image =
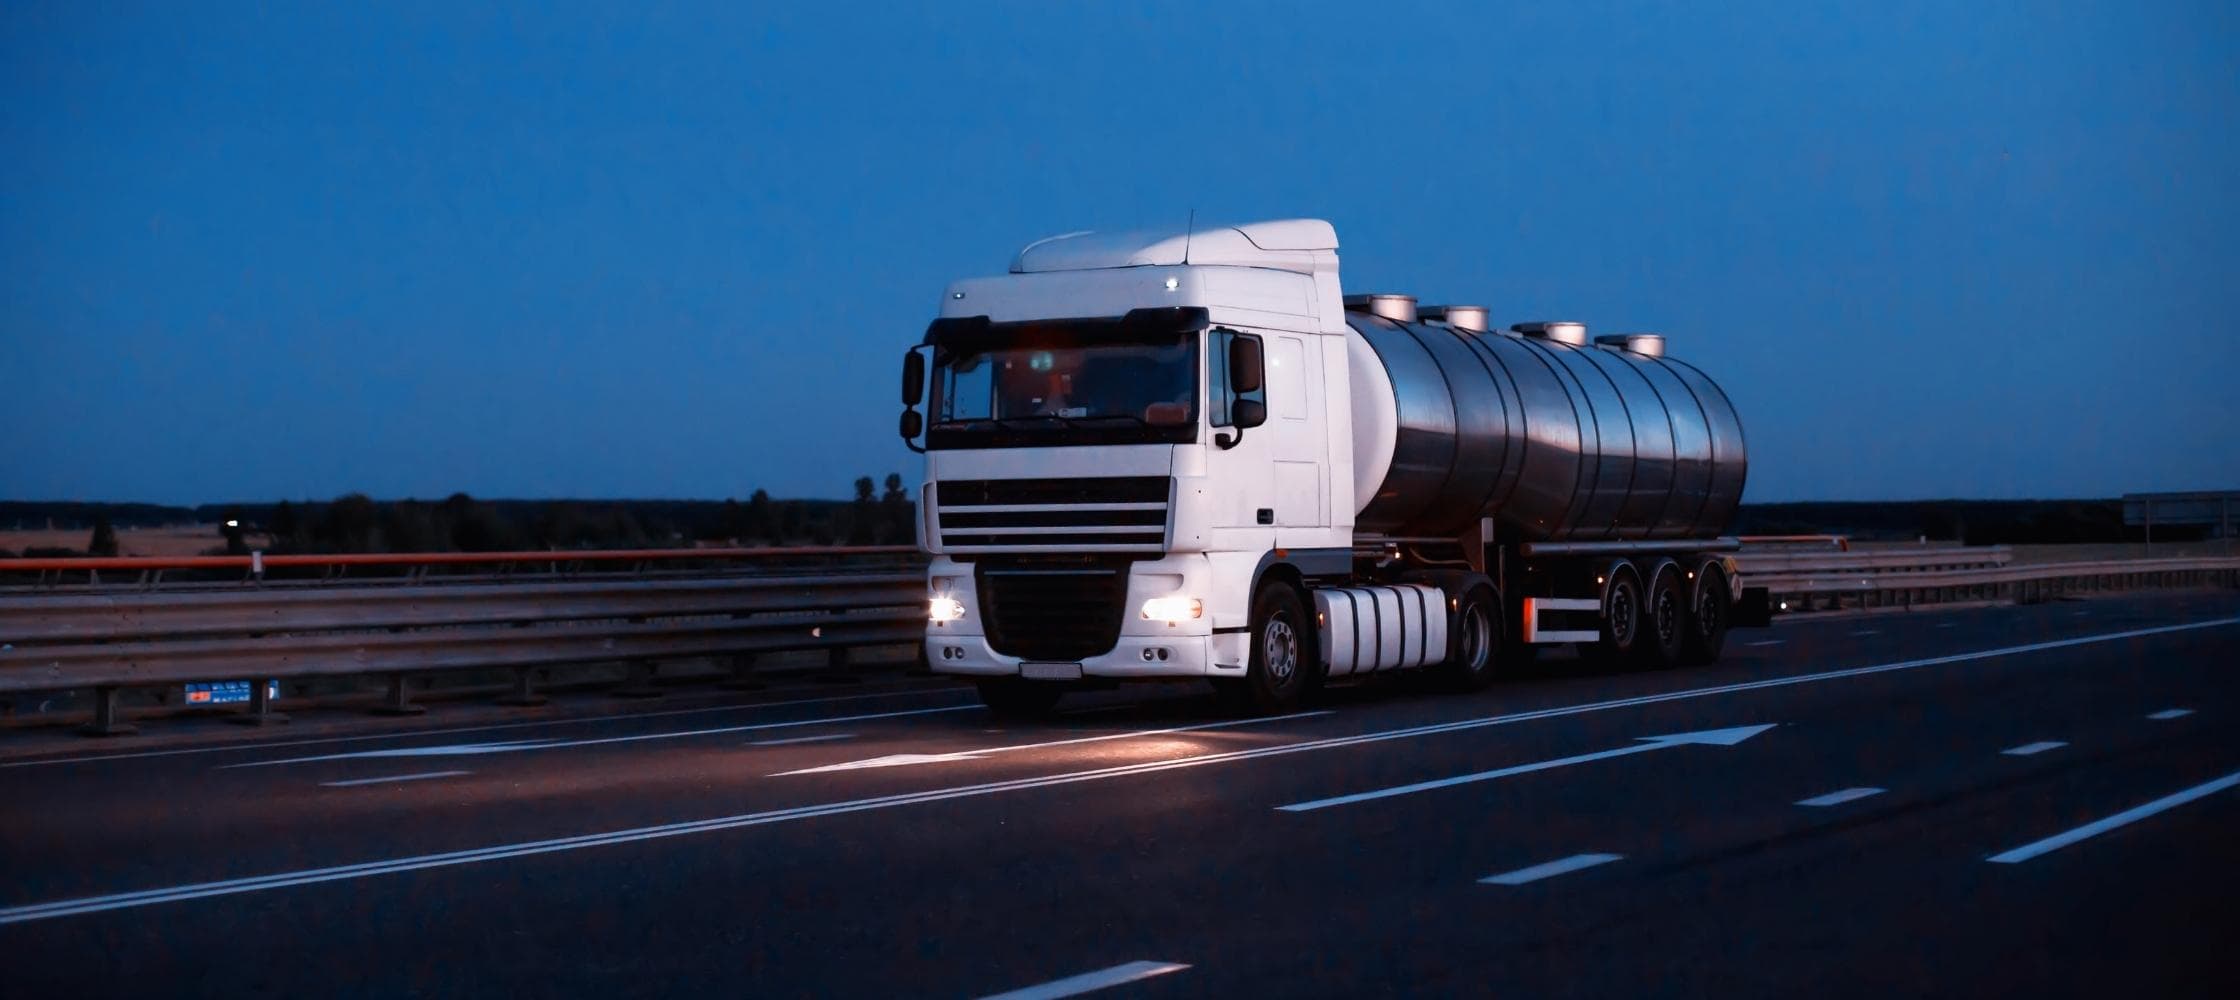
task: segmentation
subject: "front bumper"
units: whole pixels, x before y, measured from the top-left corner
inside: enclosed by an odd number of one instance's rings
[[[1212,651],[1214,637],[1202,635],[1122,635],[1109,652],[1078,661],[1082,678],[1135,679],[1169,677],[1242,676],[1244,668],[1215,666]],[[934,628],[925,639],[927,662],[935,673],[977,677],[1021,676],[1021,659],[994,652],[983,635],[946,634]]]

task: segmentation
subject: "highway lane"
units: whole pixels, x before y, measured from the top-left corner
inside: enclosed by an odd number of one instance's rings
[[[104,943],[134,956],[136,977],[261,939],[298,959],[242,971],[247,992],[333,991],[336,962],[365,993],[493,991],[975,995],[1140,961],[1190,965],[1115,989],[1142,996],[1270,989],[1286,993],[1477,992],[1484,983],[1541,993],[1588,981],[1614,992],[1770,992],[1799,976],[1845,994],[2026,981],[2062,990],[2058,955],[2034,966],[1993,960],[2029,943],[2101,933],[2129,942],[2143,982],[2211,953],[2154,950],[2218,911],[2218,875],[2231,872],[2230,795],[2216,795],[2016,866],[1989,865],[1983,857],[2240,769],[2232,679],[2240,628],[2221,626],[1720,693],[1709,689],[2240,615],[2231,595],[2176,596],[1786,624],[1718,668],[1653,675],[1547,676],[1463,698],[1372,692],[1335,698],[1326,715],[1221,726],[1197,697],[1112,695],[1062,724],[994,733],[979,712],[934,712],[759,731],[698,731],[875,713],[796,707],[688,726],[653,718],[568,727],[568,740],[661,737],[492,754],[265,763],[307,755],[289,746],[0,770],[14,815],[4,831],[9,907],[93,895],[896,796],[920,798],[843,812],[65,916],[0,925],[0,941],[67,958],[37,985],[102,994],[136,981],[121,968],[90,978]],[[1774,724],[1734,746],[1678,745],[1301,814],[1280,805],[1632,747],[1639,736]],[[782,776],[782,772],[908,753],[934,757],[1017,744],[1057,744],[889,767]],[[1588,853],[1622,857],[1519,886],[1478,880]],[[1794,803],[1855,786],[1886,790],[1831,807]],[[325,783],[450,770],[471,772],[391,785]],[[424,748],[442,741],[405,734],[352,749]],[[1976,937],[1999,945],[1971,964],[1948,954]],[[754,741],[843,733],[849,738],[753,747]],[[2025,757],[2000,751],[2045,740],[2067,745]],[[2168,840],[2161,852],[2128,850],[2146,836]]]

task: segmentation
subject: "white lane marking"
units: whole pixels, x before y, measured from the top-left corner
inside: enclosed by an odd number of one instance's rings
[[[1957,627],[1957,623],[1949,622],[1940,622],[1942,623],[1937,623],[1932,627],[1940,629],[1947,629]]]
[[[1877,635],[1881,634],[1880,630],[1870,629],[1854,630],[1851,635],[1855,637],[1864,637]]]
[[[838,733],[788,738],[771,740],[751,741],[748,745],[755,746],[777,746],[843,740],[852,738],[855,734],[849,733]]]
[[[221,769],[232,769],[351,759],[481,754],[556,749],[799,727],[970,710],[980,706],[960,705],[920,709],[688,730],[682,731],[572,740],[541,740],[510,743],[474,744],[388,749],[301,757],[223,765]]]
[[[347,787],[377,784],[385,784],[466,775],[473,772],[463,770],[449,770],[443,771],[326,782],[319,783],[324,787]]]
[[[2194,714],[2192,709],[2174,708],[2155,712],[2146,716],[2149,720],[2164,721],[2172,720]]]
[[[2240,785],[2240,771],[2224,776],[2062,833],[1991,856],[1986,860],[1994,863],[2009,864],[2019,863],[2227,789]]]
[[[925,754],[905,753],[776,773],[772,777],[802,775],[918,764],[978,760],[989,754],[1188,732],[1255,725],[1334,714],[1329,710],[1318,710],[1271,717],[1226,721],[1188,726],[1132,731],[1025,744],[1017,744],[945,753]]]
[[[2067,743],[2059,741],[2040,741],[2009,748],[2001,751],[2003,755],[2020,756],[2028,756],[2067,746]]]
[[[1785,643],[1785,640],[1779,639],[1751,641],[1744,645],[1751,647],[1764,647],[1781,645]]]
[[[988,995],[981,1000],[1049,1000],[1075,996],[1190,968],[1189,964],[1151,961],[1134,961],[1099,970],[1002,993]]]
[[[574,718],[568,718],[359,735],[173,749],[6,762],[0,762],[0,768],[27,767],[226,752],[250,752],[287,747],[398,739],[410,739],[467,733],[724,712],[733,712],[804,705],[940,694],[955,695],[961,693],[950,689],[933,688],[920,691],[889,692],[746,704]]]
[[[1280,806],[1279,811],[1304,812],[1496,779],[1685,745],[1733,746],[1774,727],[1769,724],[1639,738],[1635,745],[1597,752],[1514,766],[1499,769]]]
[[[1478,883],[1511,886],[1519,885],[1623,859],[1623,855],[1591,853],[1576,855],[1509,872],[1480,879]]]
[[[1883,793],[1886,789],[1867,787],[1853,787],[1798,801],[1795,805],[1809,807],[1828,807]]]
[[[1933,658],[1702,688],[1318,740],[909,793],[436,854],[0,908],[0,925],[185,900],[640,841],[1077,783],[1417,737],[1747,691],[1851,678],[2096,643],[2240,624],[2240,617],[2044,642]]]

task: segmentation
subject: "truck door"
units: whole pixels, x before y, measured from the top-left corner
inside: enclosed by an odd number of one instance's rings
[[[1208,333],[1208,421],[1214,447],[1208,450],[1208,473],[1227,502],[1215,504],[1211,527],[1229,536],[1223,547],[1245,548],[1274,545],[1277,520],[1277,496],[1273,468],[1275,437],[1270,428],[1279,421],[1271,412],[1262,426],[1246,429],[1237,427],[1231,411],[1238,400],[1252,400],[1266,406],[1278,394],[1267,377],[1267,336],[1218,327]],[[1239,339],[1260,341],[1263,359],[1263,381],[1260,388],[1241,395],[1232,391],[1228,361],[1232,341]]]
[[[1326,482],[1321,466],[1327,452],[1322,407],[1318,398],[1321,380],[1319,351],[1309,350],[1308,338],[1299,334],[1278,333],[1267,336],[1266,373],[1270,419],[1261,430],[1270,440],[1278,546],[1313,544],[1318,536],[1292,532],[1283,529],[1318,528],[1328,524]]]

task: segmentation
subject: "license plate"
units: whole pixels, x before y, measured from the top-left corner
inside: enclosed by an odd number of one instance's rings
[[[1077,662],[1052,662],[1024,661],[1021,665],[1021,676],[1027,679],[1040,680],[1079,680],[1082,676],[1082,665]]]

